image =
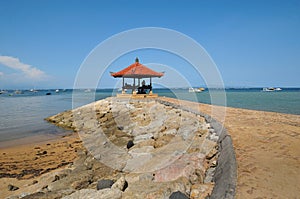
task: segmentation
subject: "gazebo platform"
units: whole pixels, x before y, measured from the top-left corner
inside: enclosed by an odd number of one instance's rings
[[[152,98],[157,98],[158,96],[158,94],[117,94],[117,98],[132,98],[137,99]]]
[[[137,58],[136,57],[135,63],[132,64],[126,68],[118,72],[110,72],[112,77],[117,78],[122,78],[122,94],[117,94],[117,97],[122,98],[120,97],[127,98],[154,98],[158,97],[158,95],[152,93],[152,78],[156,77],[161,78],[164,74],[164,72],[157,72],[139,63],[139,59]],[[125,83],[125,78],[128,78],[133,79],[133,83],[129,84]],[[150,80],[150,84],[146,85],[146,83],[144,79],[141,83],[140,80],[144,78],[149,78]],[[127,89],[131,90],[131,94],[126,94]],[[136,85],[136,80],[138,81],[137,83]]]

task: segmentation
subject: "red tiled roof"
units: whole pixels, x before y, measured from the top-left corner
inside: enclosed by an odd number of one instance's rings
[[[163,73],[156,72],[152,70],[144,65],[140,64],[137,58],[137,61],[126,68],[118,72],[112,73],[111,72],[111,76],[116,77],[114,78],[121,77],[141,78],[154,77],[161,77],[165,74]]]

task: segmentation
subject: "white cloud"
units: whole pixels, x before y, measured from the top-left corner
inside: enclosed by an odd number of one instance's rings
[[[21,72],[28,78],[34,80],[39,80],[45,78],[46,76],[45,72],[44,72],[41,70],[28,64],[23,63],[17,58],[9,56],[1,56],[0,54],[0,64],[2,64],[10,68]],[[0,74],[1,76],[1,71]],[[3,76],[3,73],[2,74]]]
[[[0,76],[3,76],[4,74],[4,73],[0,71]]]

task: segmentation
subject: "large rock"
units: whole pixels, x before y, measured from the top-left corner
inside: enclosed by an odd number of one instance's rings
[[[122,193],[120,190],[116,189],[112,189],[106,188],[108,189],[103,189],[98,191],[93,189],[84,189],[77,191],[72,194],[68,196],[63,197],[63,199],[111,199],[118,199],[122,198]]]
[[[153,146],[142,146],[138,148],[132,148],[128,153],[133,156],[139,156],[141,154],[146,154],[151,152],[155,149],[154,148]]]
[[[93,175],[92,171],[88,171],[83,169],[76,168],[75,170],[68,175],[68,177],[63,178],[59,180],[53,182],[49,184],[47,188],[48,190],[53,192],[63,190],[68,188],[79,189],[85,188],[89,185],[92,180]]]
[[[217,143],[208,139],[205,139],[204,142],[203,142],[201,147],[200,150],[201,153],[207,156],[210,152],[211,153],[212,150],[215,150],[215,148],[217,145]]]
[[[149,134],[144,134],[135,136],[134,141],[135,145],[136,144],[142,141],[152,139],[153,138],[153,134],[151,133],[147,133]]]
[[[179,191],[175,191],[177,192],[173,192],[170,196],[169,199],[188,199],[190,198],[186,196],[186,195]]]
[[[99,181],[98,180],[97,189],[98,190],[104,189],[108,188],[111,188],[114,183],[114,181],[109,179],[103,179]]]
[[[140,172],[140,168],[142,167],[150,161],[152,157],[151,153],[132,153],[132,158],[127,160],[127,163],[123,170],[123,171],[128,172]]]
[[[194,174],[196,170],[196,169],[200,169],[204,170],[203,163],[204,165],[205,156],[202,154],[198,153],[194,153],[192,154],[184,154],[184,155],[180,157],[171,164],[164,168],[155,172],[155,177],[154,181],[159,182],[165,182],[175,180],[181,177],[185,177],[188,178]]]
[[[117,190],[124,191],[128,186],[128,185],[127,181],[126,181],[124,176],[121,177],[113,184],[111,188],[114,189],[119,189]]]
[[[212,184],[195,184],[197,185],[192,185],[191,189],[190,198],[193,199],[201,199],[207,196],[211,193],[213,186]]]
[[[164,199],[169,198],[170,195],[175,191],[179,191],[188,195],[190,189],[190,185],[187,179],[182,178],[176,181],[166,182],[159,183],[151,181],[144,181],[141,179],[135,183],[129,183],[130,185],[122,195],[123,199],[141,198],[152,199]]]

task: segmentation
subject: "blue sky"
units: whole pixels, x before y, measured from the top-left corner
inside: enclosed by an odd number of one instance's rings
[[[25,1],[3,0],[0,7],[0,89],[59,88],[72,88],[79,67],[86,57],[97,45],[113,35],[133,28],[150,27],[160,27],[176,30],[192,38],[204,47],[216,64],[227,87],[255,87],[261,86],[300,87],[300,1],[189,1],[132,1],[127,0],[117,1],[47,1],[29,0]],[[137,55],[143,63],[158,63],[172,67],[194,86],[206,85],[200,75],[195,74],[192,67],[182,59],[168,53],[155,50],[139,50],[124,55],[110,65],[107,71],[117,71],[133,63]],[[117,81],[107,75],[98,87],[114,87]],[[176,82],[176,77],[166,74],[165,81],[174,82],[174,86],[180,87],[182,82]]]

